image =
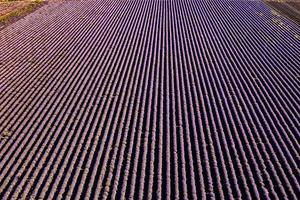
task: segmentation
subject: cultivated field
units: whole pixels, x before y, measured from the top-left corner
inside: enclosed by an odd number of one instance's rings
[[[146,0],[110,0],[106,1],[88,0],[84,1],[73,0],[61,2],[51,2],[31,14],[0,31],[0,199],[276,199],[297,200],[300,195],[300,83],[300,28],[290,20],[284,17],[261,1]]]

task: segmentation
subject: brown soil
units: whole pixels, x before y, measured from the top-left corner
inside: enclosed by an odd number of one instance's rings
[[[32,12],[42,5],[44,5],[45,1],[41,0],[0,0],[0,30],[4,28],[11,23],[16,21],[21,18]]]
[[[296,23],[300,25],[300,2],[298,1],[266,1],[266,3],[275,9],[282,14],[296,22]]]
[[[23,7],[29,4],[31,2],[27,0],[19,1],[12,1],[8,2],[6,1],[2,1],[0,0],[0,16],[2,16],[11,12],[21,7]]]

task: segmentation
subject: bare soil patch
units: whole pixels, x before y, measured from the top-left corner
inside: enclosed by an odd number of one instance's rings
[[[16,20],[24,16],[33,11],[44,3],[44,1],[42,0],[0,0],[0,27]]]
[[[276,1],[267,0],[266,3],[282,14],[294,21],[299,25],[300,25],[300,1],[282,1],[274,0]]]

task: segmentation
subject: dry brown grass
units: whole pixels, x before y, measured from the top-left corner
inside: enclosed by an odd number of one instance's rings
[[[4,25],[20,17],[22,17],[33,11],[42,4],[45,1],[41,0],[0,0],[0,24]]]

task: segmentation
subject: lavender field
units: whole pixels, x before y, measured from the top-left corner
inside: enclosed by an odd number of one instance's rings
[[[206,1],[194,0],[72,0],[50,2],[24,18],[0,30],[0,199],[203,199],[300,199],[300,27],[261,1],[225,0]]]

